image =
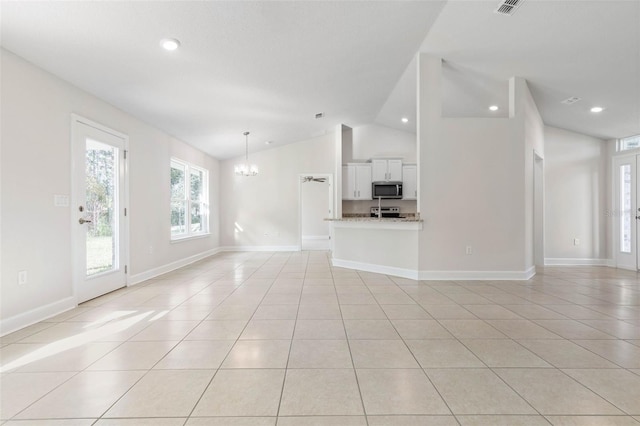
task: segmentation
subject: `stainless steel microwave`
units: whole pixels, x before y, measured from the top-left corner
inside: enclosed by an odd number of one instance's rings
[[[375,199],[379,198],[386,199],[403,199],[402,187],[403,185],[401,181],[380,181],[378,182],[372,182],[372,197]]]

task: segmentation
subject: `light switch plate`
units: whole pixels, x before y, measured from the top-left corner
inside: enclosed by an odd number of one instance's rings
[[[69,196],[67,195],[54,195],[54,206],[57,207],[69,207]]]

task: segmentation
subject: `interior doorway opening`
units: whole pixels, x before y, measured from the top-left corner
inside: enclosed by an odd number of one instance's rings
[[[545,263],[544,238],[544,159],[534,150],[534,186],[533,190],[534,196],[533,234],[534,246],[534,265],[537,267],[544,267]]]
[[[331,175],[327,174],[301,174],[299,178],[299,240],[301,250],[330,250],[331,246],[330,223],[325,219],[333,217],[333,180]]]

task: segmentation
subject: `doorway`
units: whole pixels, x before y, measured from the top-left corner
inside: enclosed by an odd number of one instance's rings
[[[127,192],[127,171],[126,158],[128,137],[122,134],[79,116],[72,115],[72,241],[74,286],[77,302],[81,303],[120,288],[126,286],[128,235],[126,210]]]
[[[299,221],[300,225],[299,230],[301,250],[328,250],[331,248],[330,225],[325,219],[333,217],[333,184],[331,175],[323,174],[304,174],[299,176]]]
[[[638,252],[637,248],[638,234],[637,220],[640,216],[637,203],[638,177],[637,173],[638,155],[617,156],[613,160],[614,204],[614,251],[616,267],[636,271],[638,267]]]

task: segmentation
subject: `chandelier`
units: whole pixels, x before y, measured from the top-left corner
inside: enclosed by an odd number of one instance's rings
[[[246,139],[245,144],[246,149],[245,152],[245,162],[241,164],[236,164],[234,170],[236,175],[243,176],[254,176],[258,174],[258,167],[254,164],[250,164],[248,158],[248,137],[250,133],[248,131],[243,133]]]

